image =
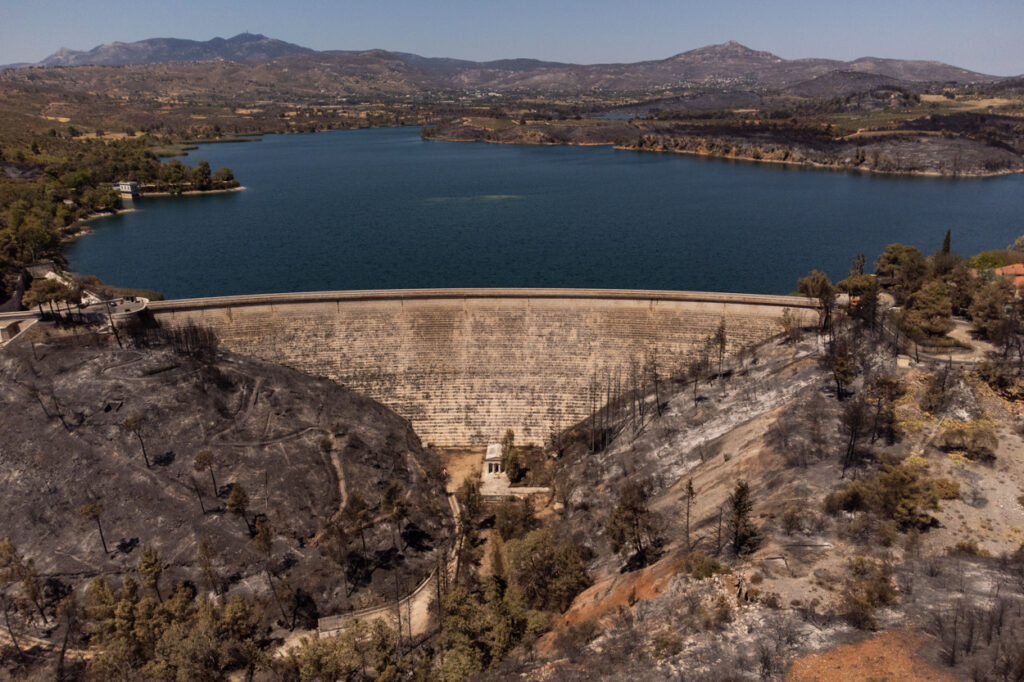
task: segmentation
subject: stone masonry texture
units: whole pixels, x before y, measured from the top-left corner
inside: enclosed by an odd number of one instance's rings
[[[691,292],[511,289],[419,290],[281,294],[154,302],[151,307],[161,324],[182,325],[190,321],[213,328],[225,349],[289,366],[312,375],[327,377],[384,403],[409,420],[423,441],[440,446],[484,445],[498,440],[506,428],[513,428],[518,443],[542,444],[551,432],[571,426],[590,415],[594,380],[602,386],[624,379],[631,366],[656,358],[661,377],[680,372],[725,319],[729,354],[779,333],[784,308],[808,325],[817,321],[815,304],[803,298]]]

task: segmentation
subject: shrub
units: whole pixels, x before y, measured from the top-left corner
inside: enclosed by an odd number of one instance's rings
[[[978,365],[975,371],[977,376],[995,391],[1004,397],[1011,400],[1019,400],[1024,398],[1024,384],[1012,363],[1003,361],[988,361]]]
[[[685,561],[685,567],[692,577],[698,580],[706,579],[716,574],[727,574],[732,572],[726,567],[725,567],[713,557],[709,557],[698,549],[688,554]]]
[[[782,524],[784,532],[789,535],[802,529],[803,521],[803,517],[801,509],[795,505],[789,505],[783,513],[782,518]]]
[[[572,660],[578,657],[586,646],[601,634],[601,628],[595,620],[589,619],[563,628],[556,633],[555,643],[559,650]]]
[[[982,557],[988,557],[992,554],[978,545],[976,540],[971,539],[969,540],[963,540],[958,542],[952,546],[947,548],[947,553],[953,556]]]
[[[940,436],[944,449],[951,451],[955,450],[964,452],[967,457],[973,460],[994,458],[994,451],[998,445],[994,422],[987,418],[967,422],[945,418],[941,424],[942,431]]]
[[[981,270],[998,268],[1015,263],[1021,262],[1021,257],[1020,252],[1012,250],[988,250],[980,253],[970,258],[968,262],[970,267]]]
[[[898,532],[898,528],[895,522],[891,521],[885,521],[879,525],[878,534],[879,542],[885,547],[890,547],[894,545],[896,541]]]
[[[933,414],[939,411],[945,406],[947,400],[945,380],[941,376],[934,374],[929,374],[924,379],[924,387],[919,404],[921,409],[927,413]]]
[[[657,660],[662,661],[672,657],[678,654],[682,651],[682,643],[681,639],[678,635],[671,633],[662,633],[654,637],[652,641],[654,656]]]
[[[842,280],[836,283],[836,289],[842,292],[850,294],[853,296],[862,296],[876,286],[877,279],[874,275],[860,273],[862,274],[853,274]]]
[[[833,515],[840,511],[853,512],[861,511],[877,514],[883,519],[893,521],[903,530],[913,527],[923,528],[931,523],[932,517],[928,512],[939,508],[939,495],[934,481],[922,475],[917,467],[904,464],[883,464],[881,471],[871,478],[852,482],[842,489],[829,494],[824,501],[825,511]],[[948,491],[948,486],[944,485],[940,488]]]
[[[797,315],[791,312],[790,308],[784,308],[778,322],[787,341],[792,343],[801,340],[803,333],[803,329]]]
[[[503,541],[507,541],[521,537],[537,527],[533,504],[529,497],[525,497],[520,500],[512,499],[503,501],[499,506],[495,515],[495,529]]]
[[[852,559],[848,566],[849,577],[844,586],[841,602],[841,607],[844,616],[850,624],[859,629],[874,629],[878,626],[874,611],[879,607],[889,605],[896,600],[896,589],[892,579],[891,566],[886,562],[872,560],[862,557]]]
[[[827,495],[824,501],[824,507],[826,512],[833,515],[837,514],[841,511],[849,512],[866,511],[872,506],[868,499],[873,493],[868,483],[860,481],[853,481],[844,488]]]
[[[720,629],[733,620],[733,606],[725,596],[720,594],[717,599],[714,606],[711,610],[703,612],[702,624],[705,630],[716,629]]]
[[[937,495],[940,500],[947,500],[958,499],[960,496],[960,486],[959,481],[943,478],[933,480],[933,487]]]

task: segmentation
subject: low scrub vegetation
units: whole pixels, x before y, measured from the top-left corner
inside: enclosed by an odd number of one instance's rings
[[[827,496],[824,503],[825,511],[833,515],[842,512],[864,512],[876,515],[885,520],[892,520],[904,530],[912,528],[925,529],[934,521],[930,513],[939,509],[939,500],[953,491],[951,485],[947,481],[938,482],[923,475],[916,466],[901,464],[883,464],[880,472],[870,477],[849,483],[841,489]]]

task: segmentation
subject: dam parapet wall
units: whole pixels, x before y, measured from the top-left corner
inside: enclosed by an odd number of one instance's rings
[[[661,376],[677,373],[702,349],[724,319],[729,355],[779,333],[784,309],[805,325],[817,322],[817,304],[805,298],[721,293],[568,289],[448,289],[323,292],[223,297],[152,302],[149,307],[161,324],[182,325],[192,322],[213,328],[224,348],[332,379],[382,402],[409,420],[424,441],[441,446],[484,445],[497,440],[507,427],[515,431],[517,443],[542,444],[552,431],[569,427],[590,415],[595,379],[603,386],[655,357]]]

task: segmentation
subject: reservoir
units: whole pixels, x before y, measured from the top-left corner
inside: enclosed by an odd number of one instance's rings
[[[204,145],[183,160],[192,166],[200,159],[231,168],[247,190],[230,194],[137,199],[135,212],[92,222],[93,231],[66,249],[72,271],[96,275],[111,285],[150,288],[172,298],[316,290],[471,287],[577,287],[787,293],[796,289],[796,279],[812,269],[825,269],[834,280],[844,277],[857,253],[865,252],[869,264],[891,241],[917,245],[927,256],[939,248],[946,230],[951,228],[953,249],[964,255],[1007,245],[1024,232],[1024,175],[977,179],[945,179],[863,175],[592,147],[539,147],[422,141],[415,127],[270,136],[253,143]]]

